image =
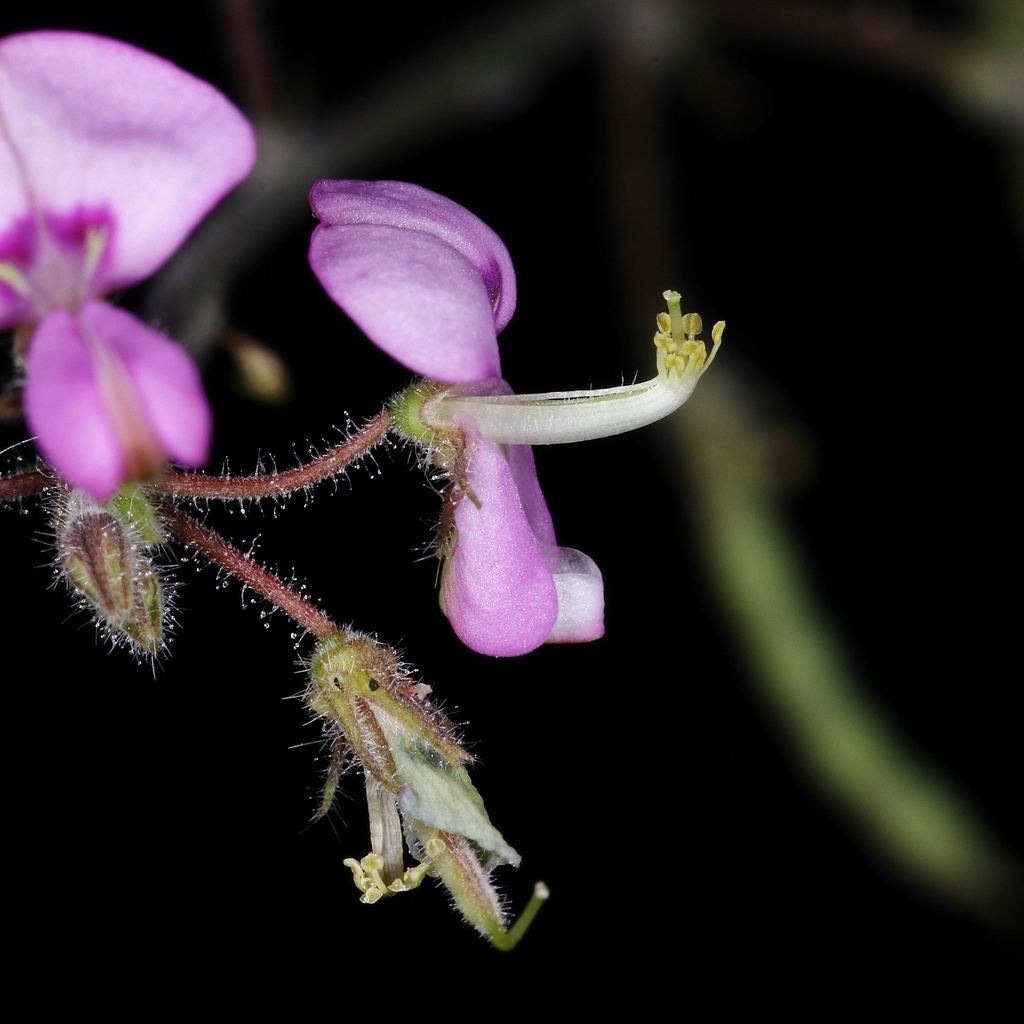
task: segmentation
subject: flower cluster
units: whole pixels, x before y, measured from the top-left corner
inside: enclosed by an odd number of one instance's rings
[[[216,90],[163,60],[116,41],[72,32],[39,32],[0,39],[0,331],[11,331],[24,414],[47,466],[0,479],[0,501],[48,490],[57,569],[106,637],[146,658],[164,652],[169,600],[158,556],[172,538],[201,553],[285,613],[316,640],[306,701],[328,735],[332,757],[322,809],[328,810],[341,772],[354,761],[364,770],[372,853],[347,862],[366,903],[418,886],[427,875],[440,879],[464,917],[500,949],[513,948],[548,895],[542,882],[513,926],[490,877],[497,865],[518,865],[520,857],[492,824],[467,769],[472,760],[449,722],[391,649],[365,634],[341,628],[309,600],[174,504],[183,497],[229,500],[288,494],[339,473],[395,429],[446,482],[437,549],[444,560],[440,603],[459,638],[474,651],[493,656],[523,655],[544,643],[593,641],[605,631],[602,574],[587,554],[558,545],[530,446],[595,438],[633,429],[669,413],[687,399],[708,362],[696,315],[682,316],[676,293],[665,293],[669,310],[658,317],[658,376],[643,384],[598,391],[516,395],[502,376],[497,339],[516,309],[516,284],[511,259],[499,237],[473,214],[436,193],[401,182],[319,181],[310,196],[319,224],[310,243],[309,263],[326,290],[376,344],[422,378],[339,446],[296,469],[244,478],[214,477],[166,469],[169,460],[197,467],[208,455],[212,422],[197,370],[185,352],[162,333],[108,302],[106,297],[147,277],[169,258],[202,217],[252,169],[256,156],[255,134],[243,116]]]

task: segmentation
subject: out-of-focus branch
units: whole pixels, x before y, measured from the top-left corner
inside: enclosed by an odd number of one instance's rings
[[[812,0],[685,0],[685,7],[701,14],[714,29],[761,43],[780,45],[920,80],[947,92],[954,104],[977,119],[1017,139],[1024,140],[1024,65],[1019,42],[1006,32],[996,35],[958,33],[916,20],[904,5],[859,1],[839,4]],[[1017,0],[1005,0],[999,7],[1020,9]]]
[[[702,381],[695,398],[660,430],[672,479],[700,527],[700,550],[724,615],[734,632],[760,696],[773,711],[795,757],[824,796],[844,813],[886,862],[916,885],[993,923],[1015,925],[1024,886],[1021,870],[987,831],[967,801],[914,752],[880,708],[874,706],[846,658],[839,630],[830,620],[803,569],[804,560],[760,464],[758,436],[745,401],[731,381],[727,354]],[[664,183],[679,180],[678,173],[668,174],[661,148],[661,84],[649,71],[657,62],[636,59],[624,30],[608,54],[605,77],[612,200],[631,318],[671,277],[678,254],[665,245],[664,212],[671,202]],[[634,13],[649,9],[664,14],[663,3],[636,3]],[[641,203],[634,198],[640,184],[648,191]]]
[[[224,327],[225,298],[233,282],[285,227],[309,216],[306,196],[313,182],[324,176],[345,176],[454,130],[466,123],[503,115],[549,73],[589,43],[609,4],[604,0],[543,0],[528,7],[518,6],[465,31],[457,41],[409,64],[387,81],[316,124],[301,128],[281,123],[260,132],[260,161],[254,173],[199,229],[157,277],[148,291],[147,314],[188,347],[200,362]]]
[[[243,109],[257,125],[270,124],[278,112],[278,102],[271,59],[262,22],[261,5],[257,0],[218,0],[234,76],[237,82]]]
[[[914,21],[906,8],[899,4],[815,2],[811,0],[687,0],[687,5],[697,11],[719,30],[765,43],[776,43],[855,62],[862,65],[875,65],[906,75],[931,80],[940,76],[943,68],[955,58],[963,42],[947,31]]]
[[[846,658],[845,645],[805,572],[803,557],[763,473],[758,472],[757,437],[743,402],[719,363],[701,384],[699,396],[662,433],[673,457],[675,483],[701,526],[701,550],[714,588],[760,694],[777,719],[798,762],[825,797],[847,816],[884,861],[915,885],[998,926],[1018,926],[1024,882],[1020,868],[1000,846],[965,797],[913,750],[882,709],[874,704]]]
[[[312,183],[320,177],[350,175],[474,121],[501,116],[573,55],[605,41],[608,18],[633,6],[625,0],[542,0],[527,7],[515,5],[470,27],[437,50],[401,67],[394,75],[347,106],[313,124],[300,127],[283,122],[263,124],[260,134],[261,159],[255,173],[204,223],[150,285],[146,313],[190,349],[201,362],[225,325],[225,299],[234,281],[283,229],[308,215],[306,196]],[[796,0],[663,0],[646,6],[659,10],[667,23],[700,20],[709,28],[882,66],[947,86],[960,99],[1024,129],[1024,86],[1020,69],[996,53],[946,32],[860,4],[839,6]],[[222,0],[229,10],[244,0]]]

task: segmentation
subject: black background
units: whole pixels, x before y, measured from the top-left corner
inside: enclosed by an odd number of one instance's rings
[[[522,660],[494,661],[461,649],[435,605],[433,562],[422,559],[437,501],[401,450],[275,513],[211,513],[210,522],[287,573],[293,568],[331,614],[402,648],[459,723],[480,759],[473,775],[495,823],[524,858],[502,881],[516,909],[541,877],[555,895],[518,951],[499,955],[463,926],[434,889],[364,908],[340,862],[368,848],[357,778],[350,778],[332,821],[307,828],[322,762],[298,694],[303,685],[289,623],[243,608],[238,585],[217,589],[213,569],[181,566],[173,656],[153,671],[106,649],[52,581],[39,503],[2,512],[7,841],[6,931],[17,939],[11,967],[46,964],[61,983],[32,993],[39,1006],[70,996],[116,1004],[138,992],[285,1001],[298,1008],[486,1016],[664,998],[702,1018],[759,1006],[822,1013],[859,997],[891,1008],[983,999],[1012,974],[1014,942],[924,897],[893,876],[801,776],[741,668],[693,552],[702,528],[679,510],[655,448],[643,434],[540,452],[538,466],[561,542],[589,552],[605,572],[608,636],[591,646],[542,649]],[[917,748],[970,795],[999,837],[1021,852],[1014,623],[1018,621],[1009,436],[1022,264],[1005,149],[927,85],[807,53],[724,36],[713,42],[750,104],[728,124],[670,91],[665,125],[683,280],[653,284],[651,318],[662,287],[676,285],[707,320],[728,319],[724,359],[810,437],[816,470],[789,505],[823,602],[837,616],[865,682]],[[639,370],[618,274],[609,205],[602,64],[588,51],[509,94],[504,109],[355,174],[414,181],[458,200],[499,231],[517,264],[520,309],[502,339],[504,374],[519,392],[613,384]],[[365,341],[318,289],[304,260],[312,219],[283,235],[233,291],[232,318],[287,358],[297,386],[293,403],[270,411],[234,393],[223,357],[206,367],[217,422],[216,457],[245,472],[262,451],[283,461],[375,412],[408,375]],[[292,108],[309,110],[357,93],[429,46],[453,46],[482,5],[448,3],[398,19],[382,6],[313,15],[306,3],[270,3],[265,17],[276,64]],[[49,4],[0,16],[0,32],[60,26],[116,36],[165,56],[235,96],[214,5],[178,2],[158,18],[111,4]],[[966,10],[954,4],[916,7],[936,23],[957,28]]]

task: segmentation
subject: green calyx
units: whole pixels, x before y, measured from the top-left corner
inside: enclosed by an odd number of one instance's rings
[[[166,538],[157,516],[156,510],[147,498],[142,487],[136,484],[124,485],[105,506],[132,531],[137,542],[146,547],[155,547],[165,542]]]
[[[153,549],[164,541],[164,536],[155,510],[138,487],[132,485],[124,488],[107,503],[97,503],[82,491],[68,490],[63,492],[55,510],[55,532],[59,568],[71,590],[92,613],[102,631],[116,643],[125,643],[140,657],[156,655],[163,649],[167,606],[159,570],[152,558]]]
[[[446,425],[441,422],[432,422],[426,408],[429,402],[443,396],[450,390],[450,386],[424,380],[416,383],[395,398],[390,407],[395,432],[407,440],[420,447],[435,449],[457,444],[460,436],[450,423]]]

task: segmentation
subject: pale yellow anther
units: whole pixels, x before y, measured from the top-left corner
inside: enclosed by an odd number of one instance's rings
[[[676,291],[665,291],[664,296],[669,308],[669,313],[659,313],[656,318],[658,329],[653,342],[658,350],[658,368],[660,377],[671,373],[680,376],[702,373],[711,362],[703,342],[698,336],[704,328],[701,316],[694,312],[682,314],[680,306],[681,297]],[[725,324],[720,321],[712,328],[713,349],[711,357],[720,345]]]
[[[678,353],[668,353],[665,358],[664,365],[666,371],[674,371],[681,374],[686,368],[686,359]]]
[[[406,891],[410,891],[419,887],[430,870],[430,864],[423,862],[414,867],[406,870],[401,879],[397,879],[390,884],[388,888],[394,893]]]
[[[705,347],[702,341],[690,337],[680,345],[679,351],[684,357],[693,359],[698,368],[703,364],[705,356]]]
[[[361,893],[360,902],[371,905],[377,902],[384,897],[418,888],[430,870],[429,862],[424,862],[404,871],[403,875],[389,884],[385,882],[380,873],[384,866],[383,859],[378,855],[370,853],[358,861],[353,858],[346,858],[342,863],[352,871],[354,883]],[[445,846],[441,843],[442,852]]]
[[[428,861],[442,855],[448,848],[440,838],[435,836],[428,840],[425,851]]]
[[[693,312],[685,314],[682,318],[682,326],[683,332],[689,339],[698,336],[701,332],[703,328],[703,324],[702,319],[699,314]]]
[[[380,871],[383,867],[383,859],[371,853],[367,855],[360,861],[350,858],[345,859],[342,863],[352,871],[355,885],[363,894],[360,898],[361,902],[371,905],[389,893],[387,887],[380,875]]]
[[[0,282],[4,282],[21,295],[26,297],[30,294],[30,290],[29,282],[19,269],[13,263],[6,261],[0,261]]]
[[[108,230],[106,226],[88,228],[86,233],[84,250],[83,273],[83,280],[89,282],[98,266],[107,242]]]

